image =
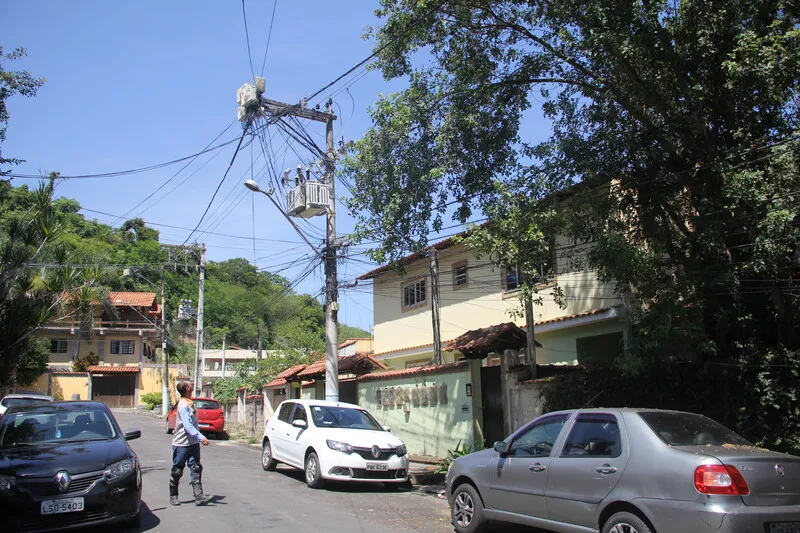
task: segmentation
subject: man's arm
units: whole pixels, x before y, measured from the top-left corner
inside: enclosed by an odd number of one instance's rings
[[[199,441],[205,440],[205,438],[199,430],[194,425],[191,418],[191,412],[189,406],[185,403],[183,404],[179,404],[178,409],[178,414],[187,433]]]

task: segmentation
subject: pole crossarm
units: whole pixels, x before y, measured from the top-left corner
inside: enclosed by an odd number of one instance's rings
[[[265,98],[261,98],[261,107],[274,116],[282,116],[289,114],[296,116],[296,117],[324,123],[336,120],[336,115],[331,113],[304,108],[298,104],[292,105]]]

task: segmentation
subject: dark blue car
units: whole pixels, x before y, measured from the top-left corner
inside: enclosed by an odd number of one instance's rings
[[[10,408],[5,414],[0,425],[0,517],[13,532],[25,532],[59,530],[115,522],[126,522],[133,525],[138,521],[141,501],[141,470],[137,457],[126,441],[142,436],[139,430],[122,431],[109,409],[102,402],[81,402],[58,402]]]

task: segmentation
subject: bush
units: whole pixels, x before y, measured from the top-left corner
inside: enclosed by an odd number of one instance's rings
[[[85,356],[77,359],[72,363],[72,372],[87,372],[89,366],[99,365],[99,357],[93,353],[90,353]]]
[[[448,471],[451,464],[455,459],[482,449],[480,446],[472,446],[466,443],[459,441],[454,449],[448,450],[447,456],[438,463],[433,473],[442,474],[446,474]]]
[[[149,410],[152,410],[156,405],[160,405],[162,402],[162,393],[153,392],[151,393],[147,393],[141,396],[141,403],[146,404]]]

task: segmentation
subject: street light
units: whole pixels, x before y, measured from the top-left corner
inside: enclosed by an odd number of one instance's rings
[[[272,191],[268,192],[260,188],[257,182],[251,179],[249,179],[244,182],[244,186],[248,189],[254,192],[259,192],[267,196],[276,208],[281,213],[316,254],[319,255],[319,251],[308,239],[300,229],[278,204],[272,196]]]

